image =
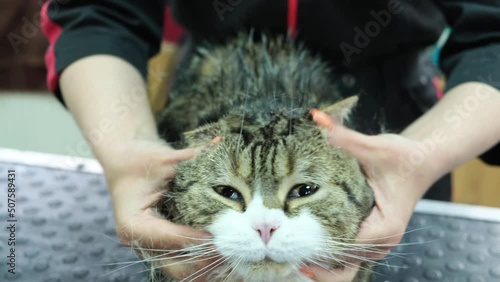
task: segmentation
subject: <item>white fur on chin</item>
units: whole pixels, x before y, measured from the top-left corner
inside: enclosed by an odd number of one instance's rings
[[[229,209],[216,219],[207,229],[212,233],[217,250],[228,262],[218,270],[228,273],[213,274],[220,277],[226,275],[227,281],[241,281],[256,282],[268,281],[305,282],[312,281],[298,270],[310,259],[322,252],[325,232],[318,220],[306,209],[297,216],[290,218],[280,209],[270,209],[264,206],[262,198],[257,194],[249,204],[245,212],[241,213],[233,209]],[[258,232],[252,227],[267,224],[279,226],[274,232],[267,245],[263,242]],[[231,270],[231,278],[227,276]],[[229,265],[231,265],[231,269],[227,270]],[[264,259],[269,262],[263,263]]]

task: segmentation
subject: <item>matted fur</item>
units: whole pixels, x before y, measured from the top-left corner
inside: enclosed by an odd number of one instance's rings
[[[228,227],[225,222],[251,212],[275,213],[280,220],[317,230],[318,236],[294,243],[321,247],[317,255],[342,249],[342,243],[352,243],[362,221],[370,212],[374,202],[373,195],[356,160],[342,150],[333,148],[329,145],[324,132],[314,124],[309,114],[311,108],[324,108],[340,100],[341,96],[332,80],[332,74],[322,61],[305,50],[284,39],[268,39],[264,37],[257,42],[250,36],[242,36],[221,46],[208,45],[200,49],[187,68],[178,74],[172,89],[169,104],[162,113],[159,124],[160,135],[178,147],[207,145],[216,137],[217,142],[195,158],[181,163],[177,166],[175,179],[168,188],[168,195],[159,207],[159,212],[173,222],[209,230],[216,234],[238,230],[239,221]],[[282,254],[277,263],[268,258],[260,262],[249,263],[251,272],[220,268],[222,272],[212,276],[214,281],[223,281],[231,273],[228,281],[265,281],[279,277],[284,280],[305,279],[293,274],[297,267],[285,267],[282,274],[277,274],[286,262],[286,254]],[[288,197],[291,188],[298,183],[313,183],[321,188],[307,197],[293,198]],[[232,200],[219,195],[213,188],[223,185],[234,187],[241,195],[240,199]],[[369,272],[361,271],[355,281],[369,281]],[[323,237],[338,241],[339,245],[322,243]],[[156,281],[171,281],[158,271]],[[222,249],[226,243],[214,238]],[[336,263],[332,259],[330,267]]]

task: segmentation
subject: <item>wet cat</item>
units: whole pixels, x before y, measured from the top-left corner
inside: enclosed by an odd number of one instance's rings
[[[186,282],[213,268],[211,281],[311,281],[298,270],[304,265],[315,264],[328,268],[338,265],[339,256],[352,247],[353,240],[363,219],[370,213],[374,203],[373,195],[356,160],[345,152],[329,145],[324,131],[314,123],[309,112],[313,108],[323,109],[338,122],[344,121],[355,103],[355,98],[341,99],[329,69],[318,57],[284,39],[263,37],[257,41],[250,36],[241,36],[223,45],[208,45],[199,49],[187,68],[181,70],[173,84],[169,103],[162,113],[159,124],[159,131],[166,140],[180,147],[211,145],[208,149],[193,159],[180,163],[176,169],[175,180],[169,184],[165,199],[158,207],[158,211],[171,221],[207,230],[214,236],[212,242],[222,259],[211,267],[191,275]],[[355,281],[369,281],[369,271],[360,271]],[[154,274],[158,281],[172,281],[157,269]],[[162,264],[158,260],[151,268]],[[189,250],[184,255],[189,259]]]

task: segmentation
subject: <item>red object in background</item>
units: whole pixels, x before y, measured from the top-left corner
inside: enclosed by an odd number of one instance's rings
[[[183,28],[174,20],[172,13],[172,11],[170,6],[166,6],[164,13],[163,39],[169,42],[173,42],[176,43],[180,41],[184,32]]]
[[[43,31],[51,42],[55,42],[61,32],[61,28],[47,17],[47,1],[41,6],[39,1],[21,1],[11,0],[3,3],[0,12],[0,35],[4,40],[0,41],[0,90],[46,91],[48,86],[52,91],[57,85],[58,75],[55,71],[55,57],[52,49],[47,49],[47,40],[40,31]],[[180,25],[176,23],[172,16],[171,9],[167,6],[164,13],[165,18],[164,22],[163,39],[172,42],[178,42],[182,37],[184,31]],[[32,31],[34,34],[26,38],[23,28],[26,29],[27,23],[22,21],[22,19],[28,19],[30,26],[35,24],[39,13],[40,13],[41,28],[37,26],[37,30]]]
[[[298,0],[288,0],[288,5],[287,22],[288,32],[291,38],[294,38],[296,34],[297,30],[297,24],[298,4]]]
[[[48,15],[48,8],[49,2],[47,2],[42,6],[41,13],[41,24],[42,30],[45,35],[48,39],[50,43],[49,47],[45,55],[45,61],[47,69],[47,85],[50,91],[53,92],[55,91],[58,85],[59,75],[56,71],[56,57],[54,53],[54,49],[55,43],[59,37],[62,31],[62,28],[51,20]]]
[[[432,82],[436,91],[436,95],[437,99],[441,99],[444,95],[443,91],[442,82],[439,77],[433,77]]]

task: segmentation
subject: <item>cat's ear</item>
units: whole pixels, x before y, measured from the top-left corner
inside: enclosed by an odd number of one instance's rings
[[[328,114],[332,119],[335,124],[344,124],[348,119],[353,109],[358,101],[358,96],[351,96],[329,106],[321,108],[320,110]]]

